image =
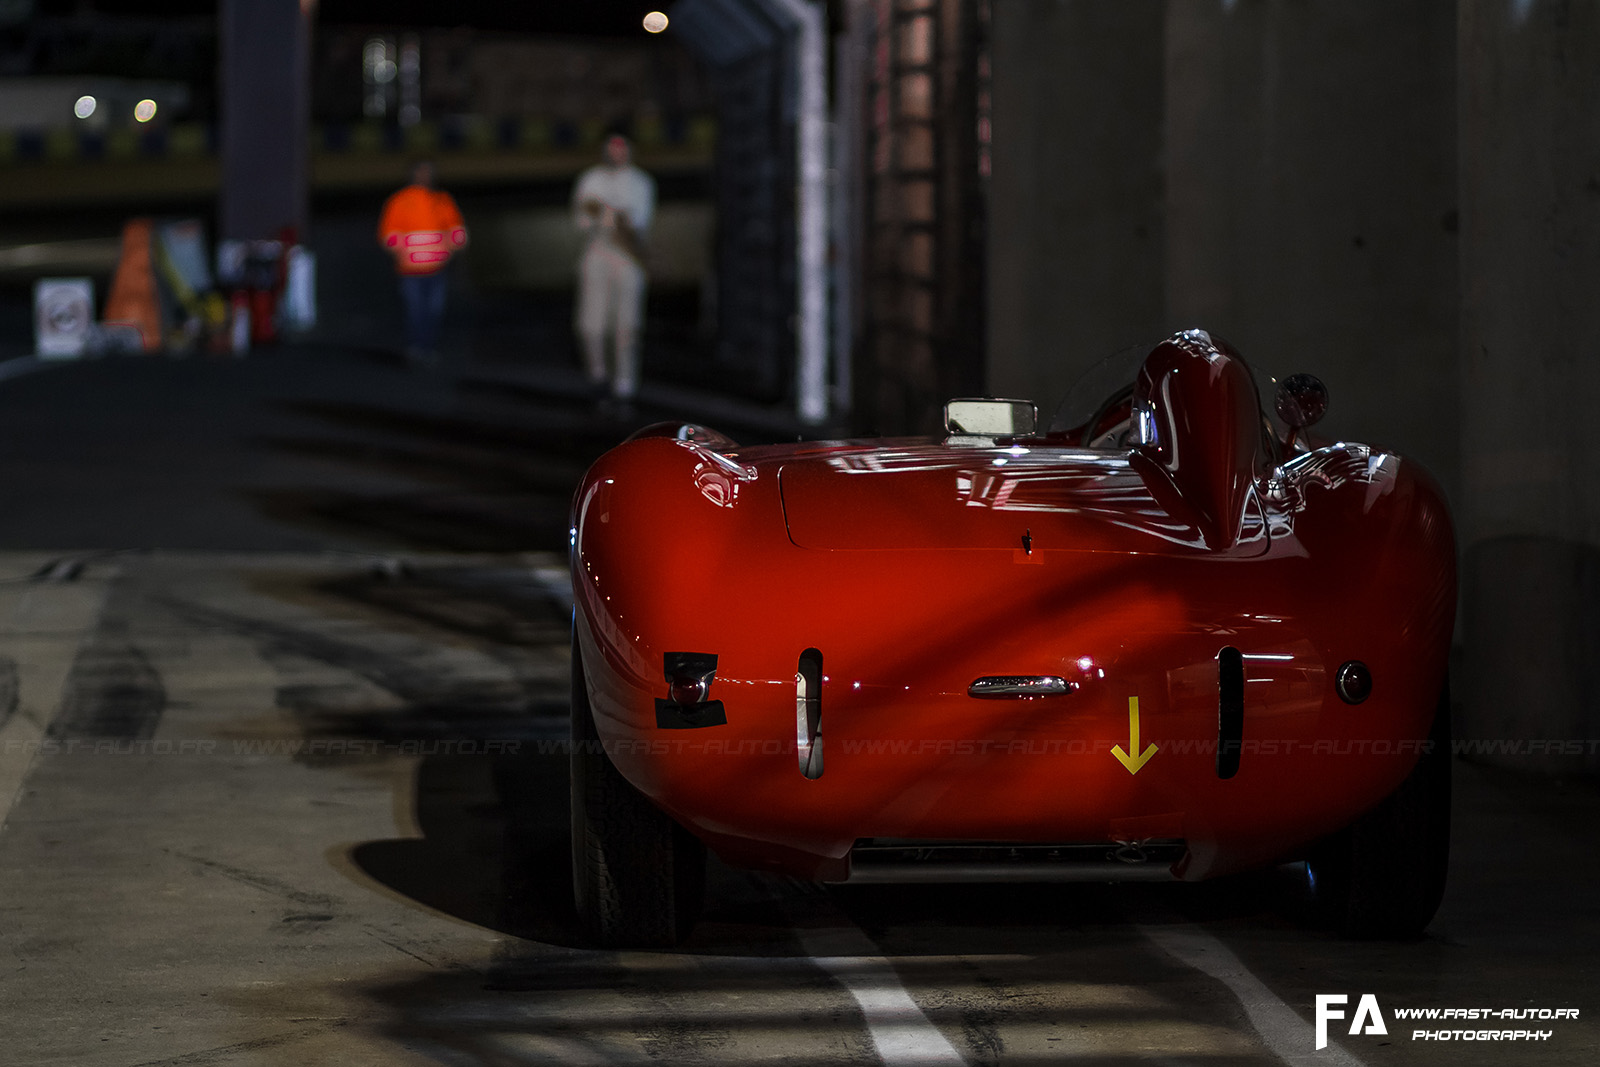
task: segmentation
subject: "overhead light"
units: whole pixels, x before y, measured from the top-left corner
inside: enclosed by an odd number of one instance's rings
[[[93,115],[97,106],[97,99],[91,95],[82,95],[76,101],[72,110],[78,119],[87,119]]]
[[[643,27],[648,32],[654,34],[664,31],[668,25],[668,17],[661,11],[651,11],[643,18]]]
[[[149,98],[139,101],[134,107],[134,118],[141,123],[149,122],[155,115],[157,111],[157,103]]]

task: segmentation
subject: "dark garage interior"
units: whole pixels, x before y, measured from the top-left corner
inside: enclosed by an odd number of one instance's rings
[[[1600,1055],[1594,958],[1600,942],[1600,482],[1586,408],[1600,381],[1600,5],[1559,0],[595,0],[577,4],[336,0],[9,0],[0,4],[0,893],[5,1062],[36,1064],[1101,1063],[1590,1064]],[[1011,880],[827,885],[710,860],[700,924],[670,948],[600,947],[586,930],[571,875],[575,489],[595,461],[652,423],[710,426],[745,447],[944,434],[951,397],[1031,399],[1043,429],[1102,361],[1197,327],[1226,340],[1263,378],[1315,373],[1329,396],[1316,441],[1365,443],[1430,471],[1450,509],[1456,586],[1443,761],[1452,780],[1448,875],[1439,909],[1418,938],[1349,938],[1330,926],[1301,858],[1207,880]],[[587,371],[581,310],[591,235],[575,188],[619,135],[652,185],[632,393]],[[460,212],[466,243],[438,276],[444,311],[436,347],[418,348],[385,236],[385,205],[425,160]],[[644,541],[637,558],[682,571],[682,612],[700,617],[762,599]],[[954,624],[860,601],[836,606],[842,619],[894,619],[885,646],[923,647]],[[1386,624],[1402,608],[1377,580],[1341,591],[1339,609]],[[997,612],[996,642],[1049,605]],[[937,520],[888,512],[883,539]]]

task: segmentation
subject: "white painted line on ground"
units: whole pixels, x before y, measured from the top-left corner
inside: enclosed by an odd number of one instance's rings
[[[28,773],[45,744],[46,729],[59,708],[78,648],[97,622],[111,582],[87,576],[69,583],[25,582],[0,589],[0,649],[17,663],[18,707],[0,728],[0,829],[4,826]]]
[[[37,355],[29,355],[0,361],[0,381],[22,376],[43,369],[48,366],[55,365],[62,361],[50,360],[41,360]]]
[[[919,1008],[877,946],[859,930],[849,927],[831,927],[819,929],[796,928],[801,945],[817,964],[849,992],[861,1010],[876,1051],[885,1065],[964,1065],[966,1061],[943,1034]]]
[[[38,753],[44,730],[32,716],[19,711],[11,716],[0,730],[0,828],[3,828],[29,769]]]
[[[535,582],[551,597],[561,603],[566,611],[571,611],[574,606],[574,595],[570,572],[564,565],[559,567],[536,567],[532,569],[531,574]]]
[[[1145,937],[1177,960],[1223,983],[1238,999],[1252,1025],[1269,1049],[1290,1067],[1366,1067],[1361,1060],[1333,1044],[1319,1051],[1315,1050],[1313,1027],[1255,976],[1226,945],[1199,927],[1188,924],[1154,926],[1141,924],[1138,928]]]

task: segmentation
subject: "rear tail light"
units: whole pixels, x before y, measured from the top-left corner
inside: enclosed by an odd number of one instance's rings
[[[681,652],[669,652],[664,655],[664,673],[668,686],[668,698],[674,703],[687,707],[691,707],[707,701],[716,670],[717,658],[716,654]]]

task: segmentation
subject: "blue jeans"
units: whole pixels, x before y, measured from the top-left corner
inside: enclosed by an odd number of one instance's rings
[[[401,294],[405,309],[407,346],[409,350],[422,353],[436,352],[444,310],[447,287],[447,275],[443,269],[431,274],[417,275],[401,275],[399,279]]]

